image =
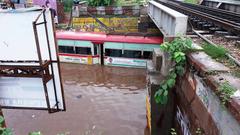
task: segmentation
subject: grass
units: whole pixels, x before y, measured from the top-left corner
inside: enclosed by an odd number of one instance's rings
[[[231,69],[231,74],[234,76],[238,78],[240,78],[240,67],[232,60],[227,57],[226,58],[226,53],[228,53],[228,51],[224,48],[219,46],[217,47],[206,43],[205,42],[202,46],[203,49],[205,53],[206,53],[214,59],[219,62],[223,64]]]
[[[226,104],[227,101],[229,101],[231,97],[234,93],[235,91],[236,93],[237,89],[230,85],[229,82],[225,81],[226,82],[222,83],[218,89],[218,93],[220,97],[220,99],[222,103],[222,104]]]
[[[140,5],[145,2],[143,1],[145,0],[115,0],[113,4],[115,6],[131,6]]]
[[[226,58],[226,56],[227,50],[224,48],[220,46],[216,46],[206,43],[204,43],[202,47],[203,47],[204,52],[206,53],[214,59],[217,59]]]
[[[194,4],[198,4],[198,0],[184,0],[184,2]]]

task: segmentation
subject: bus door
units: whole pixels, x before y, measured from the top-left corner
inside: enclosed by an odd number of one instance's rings
[[[103,44],[99,44],[99,49],[100,55],[99,59],[100,57],[100,61],[101,65],[104,65],[104,45]]]

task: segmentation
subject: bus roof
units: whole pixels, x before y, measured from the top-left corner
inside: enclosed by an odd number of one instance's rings
[[[56,33],[56,37],[57,39],[74,40],[78,40],[91,41],[94,43],[114,42],[131,43],[148,44],[160,44],[163,42],[163,38],[159,36],[157,37],[152,37],[134,36],[114,35],[108,35],[104,33],[99,33],[81,32],[61,31],[57,31]]]

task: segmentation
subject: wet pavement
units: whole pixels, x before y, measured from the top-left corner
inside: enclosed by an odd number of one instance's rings
[[[64,133],[67,135],[146,135],[146,122],[145,99],[145,87],[146,81],[145,79],[146,75],[144,69],[138,69],[100,66],[94,65],[93,66],[74,64],[61,64],[63,81],[67,111],[53,114],[48,114],[48,111],[24,110],[3,110],[7,126],[14,129],[14,135],[26,135],[31,131],[40,131],[45,135],[56,135],[60,133]]]

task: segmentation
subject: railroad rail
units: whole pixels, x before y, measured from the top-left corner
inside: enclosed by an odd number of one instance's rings
[[[220,9],[212,8],[200,5],[185,3],[177,1],[176,3],[177,3],[183,6],[196,10],[210,14],[221,18],[224,19],[229,22],[237,25],[240,26],[240,14],[235,12],[232,12]]]
[[[240,35],[240,14],[238,14],[231,12],[221,10],[217,9],[211,9],[207,7],[194,5],[190,4],[181,3],[181,2],[170,1],[166,2],[160,1],[158,0],[157,2],[164,5],[169,7],[180,12],[189,16],[192,21],[196,20],[197,21],[201,21],[208,25],[206,26],[211,27],[217,27],[225,30],[235,35]]]

